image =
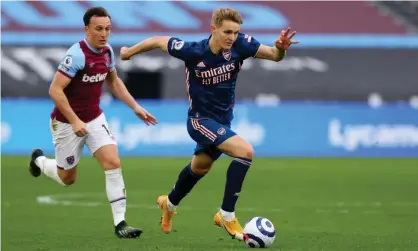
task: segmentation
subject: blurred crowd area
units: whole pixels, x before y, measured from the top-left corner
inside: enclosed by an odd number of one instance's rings
[[[387,101],[406,101],[416,103],[418,92],[416,65],[418,58],[418,22],[418,3],[405,1],[389,2],[265,2],[261,1],[247,2],[103,2],[19,2],[2,2],[2,97],[31,97],[42,98],[47,97],[49,84],[58,64],[68,47],[84,37],[82,15],[88,7],[100,5],[108,9],[112,17],[113,29],[110,41],[118,57],[119,47],[133,44],[153,35],[171,35],[186,40],[205,39],[209,34],[211,12],[217,7],[230,7],[238,9],[244,17],[242,31],[251,35],[263,43],[271,45],[281,30],[289,26],[298,32],[296,37],[301,43],[291,48],[285,60],[279,63],[250,59],[244,63],[237,87],[237,100],[295,101],[368,101],[372,102]],[[129,90],[137,99],[185,99],[183,62],[155,50],[126,63],[118,60],[116,65]],[[104,87],[104,95],[109,91]]]
[[[200,40],[209,37],[211,16],[214,8],[231,7],[240,11],[245,21],[240,30],[267,45],[272,45],[282,30],[290,26],[297,31],[296,39],[301,43],[290,48],[284,60],[278,63],[250,58],[244,62],[238,79],[232,129],[253,145],[257,156],[281,157],[339,157],[343,156],[366,157],[418,157],[418,97],[417,64],[418,60],[417,7],[416,2],[363,2],[359,1],[333,2],[296,1],[288,2],[279,1],[211,2],[204,1],[138,2],[33,1],[1,2],[2,39],[1,64],[2,109],[1,136],[2,154],[28,154],[33,147],[40,147],[48,154],[54,154],[49,127],[49,115],[54,105],[48,94],[49,85],[59,63],[70,46],[84,38],[83,14],[89,7],[100,5],[110,12],[113,26],[110,42],[115,52],[117,70],[131,94],[159,119],[159,126],[147,127],[141,123],[127,106],[118,101],[104,85],[101,104],[118,143],[119,153],[123,156],[191,156],[195,143],[189,136],[185,126],[188,104],[185,86],[184,62],[159,51],[146,52],[129,61],[119,61],[119,51],[122,46],[131,46],[151,36],[160,35],[174,36],[187,41]],[[29,130],[26,121],[32,121]]]

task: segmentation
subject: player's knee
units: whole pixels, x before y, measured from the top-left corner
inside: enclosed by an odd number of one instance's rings
[[[253,158],[254,154],[254,150],[252,146],[250,144],[248,148],[246,151],[246,158],[251,159]]]
[[[212,166],[213,162],[212,158],[206,154],[202,153],[193,157],[191,165],[191,168],[192,172],[198,175],[202,176],[208,173],[210,170]]]
[[[191,169],[193,173],[197,174],[198,175],[203,176],[207,174],[210,170],[212,166],[213,162],[211,161],[202,161],[198,162],[196,161],[194,162],[192,161]]]
[[[236,157],[242,157],[248,159],[253,159],[254,153],[253,147],[249,144],[247,143],[241,150],[239,156]]]
[[[64,174],[59,175],[62,182],[67,186],[73,185],[74,184],[76,180],[76,176],[71,173],[65,174],[67,173],[62,173]]]
[[[121,162],[119,158],[111,158],[107,160],[106,160],[104,164],[104,169],[107,170],[115,169],[120,168],[121,164]]]
[[[200,176],[203,176],[207,174],[210,170],[212,166],[213,165],[207,165],[205,166],[201,166],[193,167],[192,165],[192,172]]]
[[[63,183],[67,186],[73,185],[75,183],[76,179],[76,177],[69,176],[65,176],[67,177],[61,178],[61,179]]]
[[[62,182],[65,186],[69,186],[75,183],[77,175],[76,170],[77,170],[77,166],[74,166],[72,169],[68,170],[58,169],[58,175]]]

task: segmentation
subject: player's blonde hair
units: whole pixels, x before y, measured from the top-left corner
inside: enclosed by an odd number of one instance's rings
[[[243,22],[242,18],[240,14],[237,10],[230,8],[219,8],[214,11],[212,15],[212,24],[218,27],[222,25],[222,21],[227,20],[235,22],[239,24],[242,24]]]

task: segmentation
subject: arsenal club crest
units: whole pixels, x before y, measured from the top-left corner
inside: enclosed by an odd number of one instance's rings
[[[222,53],[225,60],[229,61],[231,58],[231,51],[229,50],[224,50]]]
[[[221,128],[218,129],[217,132],[219,135],[225,135],[226,131],[225,129],[221,127]]]

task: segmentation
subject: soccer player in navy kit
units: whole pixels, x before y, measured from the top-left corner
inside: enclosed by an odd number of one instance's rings
[[[127,60],[136,54],[141,53],[157,48],[185,62],[186,84],[186,89],[190,106],[188,112],[187,127],[190,137],[197,143],[192,160],[180,173],[177,181],[169,196],[163,195],[158,198],[157,203],[162,211],[161,229],[168,234],[172,228],[172,219],[175,213],[176,207],[185,196],[190,192],[193,187],[210,169],[215,161],[224,153],[234,158],[227,171],[227,178],[221,210],[214,216],[214,221],[218,226],[222,227],[234,238],[241,240],[246,238],[243,229],[235,216],[235,207],[245,176],[252,162],[253,154],[253,147],[229,128],[233,117],[233,110],[235,99],[235,86],[238,75],[244,60],[250,57],[279,61],[283,58],[290,45],[298,42],[290,40],[296,33],[289,34],[290,28],[282,32],[274,47],[262,45],[253,37],[239,32],[242,19],[240,15],[236,10],[226,8],[215,10],[212,17],[211,34],[208,38],[198,42],[187,42],[175,37],[153,37],[143,41],[129,48],[125,47],[121,48],[121,59]]]
[[[98,161],[105,171],[106,185],[106,193],[111,206],[116,236],[123,238],[137,238],[143,231],[139,229],[131,227],[125,222],[126,202],[126,192],[119,159],[116,140],[109,127],[104,114],[99,105],[102,85],[106,79],[113,93],[121,100],[131,107],[134,113],[147,124],[157,124],[156,119],[136,102],[118,76],[115,67],[114,54],[112,48],[107,42],[111,28],[111,22],[109,14],[104,8],[96,7],[87,10],[83,18],[85,24],[86,38],[74,44],[67,52],[59,66],[50,87],[49,93],[56,106],[51,114],[50,127],[55,148],[55,159],[46,158],[41,149],[34,149],[32,153],[29,168],[30,174],[37,178],[42,173],[63,186],[72,185],[76,179],[78,163],[80,159],[84,145],[87,145],[90,151]]]

